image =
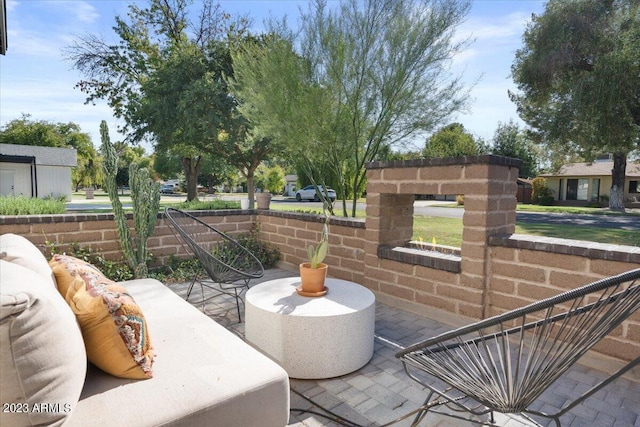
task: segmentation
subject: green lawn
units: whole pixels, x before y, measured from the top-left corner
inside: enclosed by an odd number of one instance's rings
[[[516,222],[516,234],[523,234],[579,240],[634,246],[640,246],[640,232],[605,228],[590,227],[567,225],[539,224],[532,224]],[[462,219],[419,216],[414,216],[414,239],[422,238],[424,241],[431,242],[434,236],[438,244],[450,245],[460,247],[462,240]]]

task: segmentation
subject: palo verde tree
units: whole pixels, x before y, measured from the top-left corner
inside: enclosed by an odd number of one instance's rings
[[[283,141],[293,157],[307,161],[315,156],[325,158],[338,182],[337,193],[352,195],[351,215],[355,215],[356,202],[363,192],[366,175],[365,165],[374,159],[381,147],[395,145],[420,132],[429,131],[465,105],[468,92],[463,89],[460,79],[451,76],[448,67],[453,56],[466,46],[466,41],[458,42],[453,41],[454,30],[468,12],[471,2],[448,0],[397,1],[346,0],[330,11],[323,0],[316,0],[302,18],[301,38],[296,41],[284,24],[269,29],[276,37],[269,37],[263,56],[255,51],[238,53],[233,57],[238,96],[244,100],[240,110],[258,130],[268,129],[273,137]],[[343,213],[348,216],[347,201],[343,199]],[[299,52],[291,52],[293,46],[300,46]]]
[[[542,15],[534,16],[523,36],[524,46],[517,52],[512,68],[512,75],[520,92],[510,94],[522,119],[533,128],[536,141],[544,144],[551,150],[576,152],[588,161],[600,153],[613,153],[613,163],[610,209],[624,210],[623,200],[627,155],[640,146],[640,31],[640,3],[636,0],[549,0]]]

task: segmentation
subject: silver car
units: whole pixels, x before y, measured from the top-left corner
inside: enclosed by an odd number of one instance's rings
[[[295,197],[297,201],[308,200],[318,201],[320,200],[313,185],[308,185],[302,189],[298,190]],[[327,187],[326,191],[327,191],[329,198],[332,203],[336,200],[336,193],[332,188]],[[318,186],[322,194],[326,194],[322,186]]]

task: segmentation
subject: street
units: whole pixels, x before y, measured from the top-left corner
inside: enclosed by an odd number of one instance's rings
[[[516,221],[524,223],[545,223],[559,225],[578,225],[603,228],[620,229],[634,231],[640,231],[640,216],[574,214],[534,212],[517,212]],[[414,205],[414,213],[420,215],[437,217],[462,218],[464,212],[464,208],[439,207],[434,205],[442,204],[448,202],[438,201],[416,201]],[[271,203],[279,203],[288,204],[320,209],[322,208],[322,204],[318,202],[297,202],[293,199],[285,199],[283,200],[273,199]],[[336,202],[337,211],[341,212],[342,208],[341,201]],[[364,210],[366,206],[364,203],[358,203],[356,208]],[[352,205],[348,202],[347,206],[349,210]]]

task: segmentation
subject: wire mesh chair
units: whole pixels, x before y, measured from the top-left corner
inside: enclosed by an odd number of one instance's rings
[[[473,417],[483,417],[485,424],[494,425],[494,412],[519,414],[535,425],[540,425],[531,416],[543,417],[561,426],[560,417],[602,388],[640,363],[640,356],[632,360],[618,371],[554,413],[550,413],[532,409],[534,401],[591,348],[640,308],[640,268],[625,273],[600,280],[529,305],[440,335],[408,347],[395,355],[403,362],[406,373],[413,379],[428,389],[426,401],[416,412],[413,425],[418,425],[430,410],[438,413],[438,405],[445,405],[451,416],[477,422]],[[466,413],[463,417],[450,411]]]
[[[249,287],[249,281],[263,276],[264,269],[260,261],[249,251],[230,236],[186,212],[173,208],[165,208],[165,216],[172,231],[187,253],[191,253],[197,258],[209,277],[203,280],[195,276],[188,289],[186,299],[188,300],[196,283],[201,285],[203,309],[206,300],[204,294],[204,286],[219,291],[213,297],[221,293],[235,297],[239,321],[241,322],[240,302],[243,294]]]

